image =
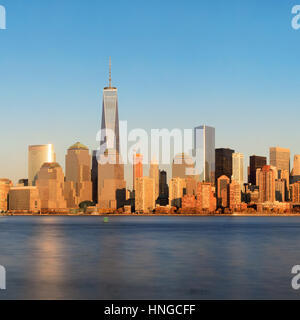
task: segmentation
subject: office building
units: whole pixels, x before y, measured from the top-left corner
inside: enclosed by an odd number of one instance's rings
[[[229,206],[229,189],[230,179],[225,175],[221,175],[217,180],[217,195],[218,207],[222,207],[225,208]]]
[[[21,187],[12,187],[9,192],[9,210],[12,211],[20,212],[24,211],[32,213],[39,213],[41,209],[41,205],[39,193],[38,188],[33,186],[25,186]]]
[[[159,196],[159,165],[157,160],[153,159],[152,160],[150,165],[149,176],[149,177],[153,179],[154,180],[155,188],[155,200],[157,200]]]
[[[89,148],[78,142],[69,148],[66,157],[66,161],[65,192],[68,208],[78,207],[79,204],[84,201],[92,201],[92,192],[91,169],[91,157],[89,153]]]
[[[175,155],[172,165],[172,177],[175,178],[180,178],[184,179],[190,176],[194,176],[195,171],[194,166],[193,160],[192,159],[189,155],[182,153]]]
[[[48,163],[55,162],[56,160],[56,156],[54,151],[54,147],[51,143],[46,145],[37,145],[29,146],[28,153],[28,182],[29,186],[35,185],[38,173],[44,163]]]
[[[143,155],[141,154],[134,154],[133,159],[133,190],[135,190],[135,182],[137,178],[139,178],[143,177]]]
[[[271,147],[270,150],[270,165],[276,167],[278,171],[279,170],[285,170],[289,172],[290,174],[290,150],[285,148],[275,147]]]
[[[201,182],[210,182],[215,183],[215,128],[203,125],[205,126],[199,126],[194,129],[194,151],[196,159],[195,170],[197,176]]]
[[[267,165],[267,158],[265,157],[253,155],[254,156],[250,156],[250,177],[248,181],[250,183],[253,185],[257,185],[256,176],[257,169],[260,169]]]
[[[67,204],[65,199],[64,188],[64,175],[63,171],[61,167],[58,163],[44,163],[41,168],[37,176],[36,185],[38,189],[41,203],[41,210],[46,210],[67,209]]]
[[[215,150],[216,167],[215,172],[216,182],[219,177],[224,175],[231,179],[232,175],[232,155],[234,152],[234,150],[224,148],[220,148]]]

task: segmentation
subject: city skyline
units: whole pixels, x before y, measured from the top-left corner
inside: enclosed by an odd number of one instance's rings
[[[52,143],[55,147],[58,162],[65,168],[64,152],[73,142],[82,141],[91,151],[97,147],[96,135],[101,120],[99,112],[102,88],[106,85],[108,72],[107,59],[111,54],[114,64],[114,81],[119,90],[120,120],[130,119],[130,127],[154,128],[192,128],[205,124],[216,128],[216,148],[231,148],[243,154],[248,159],[250,155],[256,154],[269,157],[269,147],[277,145],[291,149],[291,158],[300,151],[294,138],[297,133],[298,97],[299,86],[297,56],[300,33],[291,28],[291,15],[292,1],[274,4],[271,13],[268,5],[256,2],[241,4],[234,0],[224,4],[220,0],[213,3],[192,1],[189,8],[179,1],[161,3],[159,11],[145,4],[124,4],[117,2],[112,5],[122,7],[115,17],[109,34],[105,31],[108,19],[102,14],[111,5],[92,3],[88,6],[78,5],[72,7],[58,1],[31,2],[30,6],[17,1],[13,2],[2,0],[7,10],[7,30],[1,30],[0,37],[2,45],[0,64],[4,76],[0,78],[2,115],[5,120],[0,129],[1,136],[11,136],[2,140],[3,155],[0,160],[0,176],[10,177],[14,182],[27,175],[27,165],[26,154],[28,145]],[[124,28],[120,28],[127,15],[119,14],[131,10],[134,5],[136,10]],[[91,24],[87,25],[84,18],[79,28],[75,27],[80,15],[88,14]],[[281,118],[282,109],[294,115],[283,122]],[[118,49],[125,41],[129,44],[122,53]],[[214,25],[216,16],[224,25]],[[38,19],[41,15],[44,21],[42,25]],[[50,13],[56,12],[55,20]],[[55,51],[51,47],[62,48]],[[65,14],[68,9],[69,18]]]

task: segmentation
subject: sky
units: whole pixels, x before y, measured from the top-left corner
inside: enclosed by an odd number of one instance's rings
[[[120,120],[127,120],[130,128],[158,129],[191,128],[204,124],[216,127],[216,147],[228,147],[244,154],[248,166],[248,157],[253,154],[268,156],[271,145],[291,148],[291,161],[294,154],[300,154],[299,132],[300,104],[300,30],[291,28],[292,8],[298,2],[286,0],[227,0],[168,0],[160,1],[116,0],[112,1],[92,0],[87,1],[71,0],[0,0],[0,4],[6,8],[7,30],[0,30],[0,176],[14,180],[27,177],[28,145],[54,143],[58,161],[64,168],[64,158],[68,147],[78,141],[93,149],[97,146],[96,135],[100,127],[102,107],[102,90],[108,83],[108,62],[111,55],[113,85],[118,87]]]

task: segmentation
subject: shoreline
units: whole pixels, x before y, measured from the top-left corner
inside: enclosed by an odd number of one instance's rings
[[[52,213],[46,214],[40,214],[19,213],[15,214],[0,214],[0,217],[16,217],[20,216],[45,217],[85,217],[130,217],[130,216],[135,217],[185,217],[233,217],[300,217],[300,213],[277,214],[271,213],[244,213],[222,214],[65,214],[67,213],[61,214],[57,213],[57,214]]]

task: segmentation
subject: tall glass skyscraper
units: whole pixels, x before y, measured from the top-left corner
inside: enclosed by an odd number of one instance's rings
[[[203,125],[198,127],[194,128],[194,154],[196,158],[196,174],[201,182],[208,182],[215,183],[215,128]]]
[[[115,149],[119,154],[120,150],[119,124],[118,105],[118,101],[117,88],[111,86],[111,60],[110,58],[109,71],[109,87],[105,87],[103,93],[103,101],[102,122],[101,127],[102,131],[101,132],[100,153],[103,154],[106,149]],[[111,134],[112,132],[114,135],[112,138]],[[113,140],[110,140],[111,137]]]

